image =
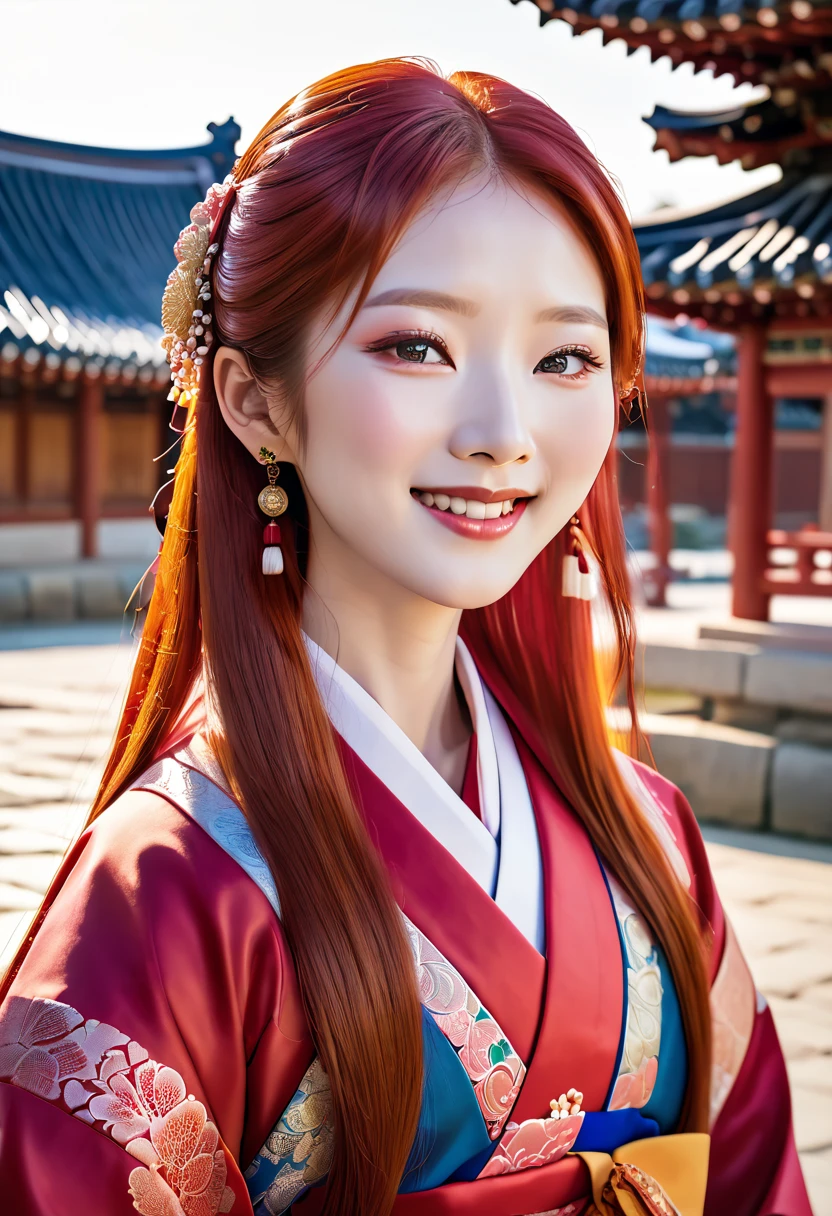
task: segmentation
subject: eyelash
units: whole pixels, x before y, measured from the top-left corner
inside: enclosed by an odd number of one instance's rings
[[[381,353],[391,350],[401,343],[409,340],[425,342],[433,347],[446,359],[449,366],[455,367],[447,347],[440,336],[430,331],[419,330],[395,331],[376,342],[367,345],[364,349],[369,353]],[[541,359],[538,365],[557,356],[574,356],[584,360],[585,366],[581,372],[568,375],[560,374],[561,379],[576,381],[582,380],[590,374],[589,369],[600,370],[603,366],[602,361],[585,346],[570,344],[553,350]]]
[[[581,372],[568,375],[560,374],[558,378],[573,381],[580,381],[592,374],[590,367],[595,371],[600,370],[604,363],[585,346],[571,344],[553,350],[541,359],[535,370],[545,361],[560,356],[573,356],[582,359],[585,365]]]
[[[419,330],[409,330],[407,331],[397,331],[374,343],[367,345],[364,349],[369,353],[383,353],[406,341],[421,341],[434,347],[447,361],[451,368],[455,366],[446,345],[439,335],[429,331]]]

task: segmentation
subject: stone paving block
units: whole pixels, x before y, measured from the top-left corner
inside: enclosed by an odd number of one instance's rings
[[[3,767],[9,772],[24,776],[36,776],[41,775],[45,777],[71,780],[79,774],[79,760],[47,754],[39,756],[21,749],[17,752],[15,756],[4,763]]]
[[[825,889],[812,888],[795,896],[780,897],[769,906],[772,916],[791,922],[801,922],[807,926],[820,926],[832,929],[832,874]]]
[[[0,912],[33,910],[37,908],[41,902],[41,897],[37,892],[31,891],[23,887],[16,886],[0,881]]]
[[[0,973],[4,972],[11,960],[19,942],[23,936],[31,920],[31,910],[25,912],[19,911],[0,912]]]
[[[658,770],[681,788],[699,819],[723,822],[748,827],[762,826],[764,802],[773,741],[768,736],[739,730],[693,718],[668,718],[646,715],[644,725],[649,734]]]
[[[39,804],[18,808],[0,808],[0,853],[13,851],[3,844],[3,829],[13,829],[19,832],[37,833],[37,838],[42,841],[43,837],[54,838],[52,845],[47,851],[57,851],[63,849],[67,841],[76,836],[86,818],[88,806],[82,802],[72,803]]]
[[[801,1161],[814,1216],[832,1216],[832,1148],[803,1154]]]
[[[824,1011],[806,1005],[800,1000],[771,996],[769,1002],[781,1043],[788,1059],[797,1059],[820,1054],[832,1054],[832,1020]]]
[[[0,683],[0,739],[17,739],[21,734],[40,735],[45,741],[59,735],[75,735],[86,727],[93,729],[93,715],[79,711],[74,714],[48,710],[26,710],[25,716],[17,709],[4,708],[2,704],[4,686]],[[99,724],[96,720],[95,728],[103,727],[104,721]]]
[[[832,1019],[832,982],[827,982],[822,984],[811,986],[803,991],[800,998],[808,1006],[813,1006],[818,1009],[827,1011],[828,1016]]]
[[[93,690],[50,687],[29,682],[8,681],[0,678],[0,703],[21,707],[64,712],[70,714],[96,714],[108,701],[108,695]],[[75,725],[77,731],[77,719]]]
[[[43,755],[75,761],[98,760],[106,754],[112,742],[112,732],[90,732],[86,734],[76,734],[47,736],[42,734],[25,733],[15,738],[13,751],[18,755],[36,758]],[[4,749],[0,745],[0,755]]]
[[[788,1066],[788,1072],[792,1085],[817,1090],[832,1095],[832,1056],[826,1055],[819,1055],[792,1061]],[[832,1125],[830,1125],[829,1134],[832,1143]]]
[[[2,571],[0,575],[0,622],[12,622],[25,620],[29,613],[29,604],[28,585],[24,576],[18,573],[10,571]]]
[[[76,595],[75,576],[72,571],[55,570],[50,572],[32,572],[27,575],[30,613],[32,619],[43,621],[68,621],[74,619],[76,614]]]
[[[125,599],[117,572],[102,572],[79,578],[76,585],[76,591],[79,616],[90,619],[104,619],[122,616],[125,608]]]
[[[58,855],[64,851],[65,843],[62,839],[54,834],[27,828],[13,827],[11,828],[0,828],[0,855],[5,854],[10,855],[21,854],[44,853]]]
[[[767,955],[773,950],[796,947],[806,942],[809,929],[805,922],[780,916],[769,910],[774,904],[762,907],[736,906],[730,912],[730,920],[743,945],[744,954],[751,965],[757,957]]]
[[[53,854],[38,853],[40,854],[0,855],[0,883],[6,883],[43,894],[52,880],[59,861]]]
[[[775,951],[762,956],[757,956],[751,967],[757,985],[767,996],[794,997],[809,986],[832,980],[832,952],[819,950],[808,944]]]
[[[811,1152],[832,1147],[832,1095],[795,1085],[792,1089],[794,1127],[797,1146],[800,1152]]]
[[[804,711],[819,713],[832,713],[832,656],[760,650],[759,654],[748,656],[743,696],[750,701],[788,707]]]
[[[0,805],[12,806],[47,801],[69,801],[74,797],[79,783],[54,778],[18,775],[7,771],[0,773]]]
[[[819,839],[832,840],[832,749],[818,748],[798,743],[783,742],[778,745],[774,756],[771,791],[772,823],[774,830],[790,834],[804,835]]]

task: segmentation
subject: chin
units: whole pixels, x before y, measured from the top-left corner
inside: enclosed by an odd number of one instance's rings
[[[502,598],[511,588],[517,580],[505,581],[495,584],[494,579],[479,579],[474,575],[469,579],[460,579],[458,571],[454,578],[446,580],[431,580],[426,584],[423,580],[412,588],[418,594],[433,603],[456,610],[472,610],[487,606]]]

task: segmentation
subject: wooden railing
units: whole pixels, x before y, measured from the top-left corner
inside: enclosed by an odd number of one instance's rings
[[[816,528],[806,527],[798,531],[790,532],[775,529],[768,532],[769,564],[763,576],[764,590],[770,594],[832,597],[832,532],[822,531]],[[775,555],[772,550],[781,551]]]

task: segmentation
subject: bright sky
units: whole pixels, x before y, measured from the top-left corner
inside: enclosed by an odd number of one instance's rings
[[[461,69],[489,71],[543,97],[575,126],[622,185],[634,217],[647,213],[661,203],[689,206],[707,204],[751,190],[779,176],[772,167],[745,174],[736,163],[720,168],[713,157],[670,164],[665,153],[652,153],[653,131],[640,120],[658,103],[681,109],[715,110],[752,95],[748,86],[735,90],[731,78],[692,73],[688,64],[671,74],[668,58],[651,65],[645,49],[627,58],[622,41],[603,48],[597,32],[575,39],[561,21],[539,28],[536,8],[526,0],[515,7],[507,0],[189,0],[0,0],[0,129],[84,144],[142,148],[184,146],[203,142],[207,121],[224,121],[231,113],[243,128],[242,147],[284,100],[312,81],[347,64],[393,55],[420,54],[434,58],[445,72]]]

